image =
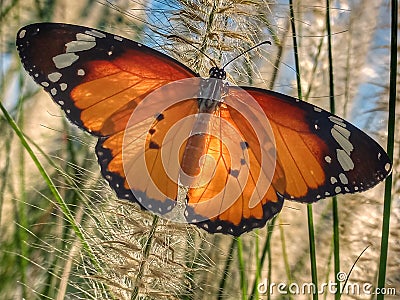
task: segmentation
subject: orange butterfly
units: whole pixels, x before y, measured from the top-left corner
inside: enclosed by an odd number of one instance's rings
[[[346,121],[322,109],[289,96],[258,88],[229,86],[224,80],[226,76],[224,69],[213,67],[210,71],[210,78],[205,79],[174,59],[131,40],[95,29],[66,24],[40,23],[21,28],[17,35],[17,46],[23,65],[35,81],[44,88],[65,112],[69,120],[87,132],[98,137],[96,151],[102,174],[120,198],[138,203],[142,208],[164,216],[173,211],[182,195],[185,200],[185,217],[187,222],[193,223],[211,233],[219,232],[236,236],[262,226],[281,210],[284,199],[310,203],[336,194],[360,192],[372,187],[385,178],[391,172],[391,163],[385,151],[370,137]]]

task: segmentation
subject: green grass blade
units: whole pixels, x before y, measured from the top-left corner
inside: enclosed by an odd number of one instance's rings
[[[296,73],[297,87],[298,97],[301,101],[302,97],[302,91],[301,84],[300,69],[298,53],[298,45],[297,41],[296,28],[294,15],[293,0],[289,0],[290,14],[290,21],[292,33],[293,47],[295,66]]]
[[[336,288],[335,298],[336,300],[340,299],[340,290],[341,282],[338,277],[337,274],[339,274],[340,270],[340,244],[339,239],[340,241],[339,230],[339,222],[338,203],[337,198],[335,195],[332,199],[332,204],[333,226],[333,239],[334,271],[335,279],[337,290]]]
[[[397,45],[398,23],[398,0],[391,0],[391,31],[390,76],[389,107],[388,130],[387,152],[390,159],[393,161],[394,147],[395,123],[396,101],[396,90],[397,68]],[[385,287],[388,245],[390,225],[391,203],[392,197],[391,193],[392,187],[392,174],[390,174],[385,182],[385,189],[384,200],[383,217],[381,241],[381,250],[379,263],[378,286],[381,289]],[[384,299],[384,295],[379,293],[376,300],[380,300]]]
[[[315,237],[314,230],[313,214],[312,205],[308,203],[307,208],[308,223],[309,241],[310,256],[311,270],[312,281],[315,287],[319,286],[318,285],[316,259]],[[313,298],[314,300],[318,299],[318,293],[313,293]]]
[[[25,168],[26,168],[24,151],[22,147],[19,147],[19,151],[18,155],[19,161],[19,177],[20,183],[19,191],[20,201],[14,204],[15,212],[15,218],[17,223],[24,228],[28,228],[28,220],[27,211],[25,205],[27,200]],[[28,239],[26,231],[17,229],[15,231],[15,239],[19,255],[17,257],[17,263],[19,268],[20,280],[21,280],[20,284],[22,291],[22,297],[24,298],[28,297],[27,286],[27,275],[28,261],[24,258],[28,257],[28,252],[26,242]],[[18,100],[17,109],[19,118],[18,119],[19,126],[22,128],[24,127],[24,120],[23,97],[20,96]],[[21,84],[22,80],[22,76],[19,76],[18,80]]]
[[[270,274],[271,268],[270,251],[271,240],[275,223],[276,223],[277,217],[275,216],[270,222],[270,223],[267,228],[268,228],[268,231],[266,239],[263,248],[261,257],[259,260],[259,266],[260,264],[259,270],[261,271],[268,253],[269,262],[268,269],[269,271],[268,282],[271,282],[271,278]],[[258,287],[255,281],[252,287],[252,289],[250,295],[249,300],[253,300],[256,293],[256,291]],[[258,276],[261,277],[261,272]],[[267,289],[268,293],[269,289]]]
[[[93,256],[89,246],[85,240],[82,230],[76,222],[74,218],[66,203],[64,201],[53,182],[45,170],[30,146],[27,141],[23,133],[0,101],[0,109],[3,113],[8,123],[14,131],[20,140],[21,144],[26,150],[30,156],[32,160],[38,169],[41,176],[42,176],[62,211],[69,224],[71,225],[75,233],[82,242],[84,247],[88,254],[91,258],[94,263],[96,263],[96,260]]]
[[[311,269],[312,282],[317,288],[318,284],[317,275],[316,258],[315,241],[314,232],[313,215],[312,204],[308,204],[307,207],[308,224],[309,242],[310,257]],[[299,62],[297,42],[296,29],[294,18],[293,0],[289,0],[290,8],[290,14],[291,24],[293,39],[293,45],[294,55],[296,74],[298,94],[299,99],[302,99],[302,92],[301,83]],[[313,298],[314,300],[318,299],[318,293],[314,293]]]
[[[242,238],[238,237],[237,238],[236,237],[237,241],[238,259],[239,265],[240,278],[241,296],[242,294],[241,300],[246,300],[247,298],[247,284],[245,266],[244,260],[243,243]]]
[[[259,230],[258,228],[255,232],[256,235],[255,240],[255,261],[256,267],[255,282],[256,286],[258,286],[261,278],[261,273],[262,267],[260,263],[259,250],[260,252],[260,243]],[[256,299],[259,299],[259,293],[257,288],[255,292]]]
[[[340,299],[340,287],[341,283],[337,275],[340,271],[340,254],[339,231],[339,227],[338,204],[337,198],[335,195],[332,199],[332,205],[333,227],[333,241],[334,263],[334,270],[336,286],[337,287],[335,295],[336,300]],[[326,23],[328,43],[328,50],[329,72],[329,81],[330,103],[330,112],[335,115],[335,103],[334,80],[333,69],[332,46],[332,35],[331,31],[330,10],[330,0],[326,0]]]
[[[280,218],[279,227],[281,240],[282,250],[282,257],[284,261],[285,270],[287,277],[287,285],[290,286],[292,282],[292,278],[291,273],[289,261],[286,244],[285,234],[284,231],[284,227],[282,223]],[[289,299],[293,299],[293,297],[290,292],[289,290],[286,296]]]
[[[230,245],[228,254],[225,261],[225,264],[222,277],[219,286],[217,299],[220,300],[224,299],[223,298],[223,293],[225,289],[225,284],[226,286],[227,279],[232,261],[232,258],[233,252],[237,245],[237,239],[232,239],[231,245]]]

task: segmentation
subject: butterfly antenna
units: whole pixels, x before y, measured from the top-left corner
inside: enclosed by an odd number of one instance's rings
[[[267,44],[271,45],[271,42],[269,41],[264,41],[246,50],[230,60],[221,68],[224,69],[225,69],[227,65],[228,65],[243,55],[251,51],[256,48],[261,46],[265,44]]]
[[[208,55],[200,49],[185,39],[177,35],[168,35],[167,38],[173,38],[178,39],[185,42],[186,44],[191,46],[197,50],[207,58],[213,63],[215,67],[218,67],[218,65],[215,60]]]

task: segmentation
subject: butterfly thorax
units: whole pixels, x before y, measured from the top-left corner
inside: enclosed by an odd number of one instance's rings
[[[204,79],[202,81],[199,92],[199,99],[198,97],[199,105],[199,112],[206,113],[212,113],[217,110],[220,103],[222,103],[226,88],[226,85],[223,80],[226,78],[226,73],[223,68],[212,67],[209,72],[210,78]]]
[[[227,93],[228,84],[224,82],[226,75],[225,70],[214,67],[209,70],[210,78],[202,78],[198,95],[198,102],[199,112],[196,116],[196,120],[192,130],[191,135],[188,139],[182,161],[182,171],[189,176],[187,179],[180,178],[180,183],[184,186],[200,186],[204,184],[204,178],[208,178],[207,174],[198,175],[202,172],[202,168],[211,163],[210,157],[206,157],[207,152],[211,142],[210,122],[212,123],[211,119],[218,114],[219,106],[223,103],[223,99]]]

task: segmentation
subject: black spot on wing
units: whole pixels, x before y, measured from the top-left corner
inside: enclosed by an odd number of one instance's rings
[[[250,148],[249,147],[249,145],[247,141],[242,141],[241,143],[240,141],[240,145],[242,149],[243,150]]]
[[[160,149],[160,147],[156,142],[150,141],[149,145],[149,149]]]

